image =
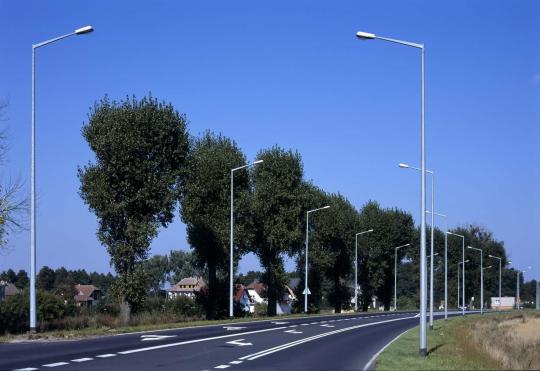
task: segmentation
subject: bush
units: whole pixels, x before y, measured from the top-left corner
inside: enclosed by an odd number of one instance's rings
[[[26,331],[29,327],[28,318],[29,320],[29,302],[28,295],[19,294],[8,298],[0,303],[0,333],[20,333]]]
[[[185,296],[180,296],[171,300],[167,300],[166,305],[168,310],[178,316],[183,317],[191,317],[200,316],[203,314],[203,310],[201,306],[194,300]]]
[[[265,303],[256,303],[254,309],[254,315],[257,316],[265,316],[267,315],[268,305]]]

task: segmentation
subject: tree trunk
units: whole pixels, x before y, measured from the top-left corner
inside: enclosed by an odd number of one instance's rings
[[[217,285],[216,266],[215,262],[209,260],[207,261],[208,271],[208,297],[206,309],[206,320],[212,320],[216,318],[216,309],[217,299],[216,295],[218,294],[216,288]]]
[[[119,312],[120,320],[122,325],[128,325],[130,321],[130,319],[131,309],[129,303],[123,297],[120,303],[120,314]]]
[[[334,309],[335,313],[341,313],[342,305],[342,298],[341,291],[340,278],[338,274],[334,275],[334,294],[335,292]]]

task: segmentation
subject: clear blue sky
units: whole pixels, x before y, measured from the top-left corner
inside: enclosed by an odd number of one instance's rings
[[[426,44],[426,110],[428,166],[437,172],[437,210],[448,214],[450,226],[478,223],[493,231],[505,244],[512,260],[521,268],[532,266],[526,278],[540,278],[540,52],[540,1],[278,1],[264,2],[94,1],[65,1],[2,1],[0,7],[0,96],[9,99],[6,125],[10,143],[9,161],[2,167],[2,181],[21,176],[29,186],[31,75],[31,45],[92,23],[96,30],[93,34],[71,38],[37,51],[38,217],[38,265],[108,271],[108,255],[95,239],[96,221],[78,195],[77,168],[93,158],[79,131],[93,102],[106,94],[117,99],[133,94],[139,97],[151,91],[155,97],[172,102],[177,109],[187,114],[193,135],[208,129],[233,137],[251,160],[259,149],[276,144],[302,152],[306,176],[327,191],[342,193],[359,207],[369,199],[408,210],[419,217],[419,174],[397,168],[399,161],[419,165],[419,53],[415,50],[378,41],[362,42],[355,39],[357,29]],[[0,258],[0,269],[29,267],[29,232],[12,236],[9,249]],[[187,248],[184,226],[177,220],[152,243],[152,254]],[[241,263],[241,271],[258,268],[255,258],[245,258]]]

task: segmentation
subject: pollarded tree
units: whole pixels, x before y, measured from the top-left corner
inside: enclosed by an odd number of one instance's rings
[[[187,227],[188,240],[194,252],[199,265],[207,267],[208,277],[208,295],[203,301],[208,319],[226,315],[228,291],[224,282],[228,279],[230,231],[230,179],[231,169],[244,165],[246,161],[245,157],[234,141],[222,136],[207,132],[200,138],[195,140],[188,161],[188,168],[185,186],[185,192],[181,210],[182,219]],[[235,246],[245,247],[245,221],[249,210],[246,202],[249,189],[249,174],[246,170],[234,172],[235,228]],[[236,262],[239,257],[236,252],[235,256]]]
[[[134,98],[116,102],[109,101],[107,97],[94,105],[89,115],[89,122],[82,128],[82,133],[95,155],[95,162],[79,169],[78,174],[81,182],[80,194],[84,201],[97,216],[99,224],[97,235],[100,241],[106,248],[111,257],[111,262],[118,275],[114,291],[123,304],[123,317],[127,320],[131,308],[136,309],[145,298],[145,277],[140,265],[147,257],[151,240],[156,236],[160,227],[165,227],[173,220],[174,212],[181,198],[185,163],[189,147],[186,118],[175,110],[171,104],[161,103],[151,96],[138,100]]]
[[[276,315],[276,306],[278,299],[283,292],[286,277],[283,265],[284,254],[292,255],[301,246],[303,235],[302,223],[303,205],[301,196],[303,169],[299,153],[285,150],[278,147],[260,151],[257,158],[265,161],[253,168],[252,227],[253,235],[251,249],[258,257],[262,266],[265,270],[262,281],[268,286],[268,316]]]
[[[350,304],[351,291],[349,283],[353,269],[353,264],[355,244],[355,233],[359,232],[359,214],[350,202],[340,194],[330,194],[325,197],[326,199],[325,205],[330,205],[331,208],[320,213],[313,222],[315,226],[312,239],[312,245],[315,250],[320,250],[319,255],[324,256],[323,270],[326,276],[332,283],[332,290],[328,298],[329,302],[334,306],[335,313],[340,313],[343,308],[347,308]]]

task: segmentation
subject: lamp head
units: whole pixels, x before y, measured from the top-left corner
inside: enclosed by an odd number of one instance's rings
[[[404,163],[400,163],[399,166],[401,168],[409,168],[409,165]]]
[[[80,35],[93,32],[94,30],[92,26],[88,25],[88,26],[83,27],[75,30],[74,33],[78,35]]]
[[[374,39],[376,38],[375,34],[365,32],[361,31],[358,31],[356,34],[357,38],[358,38],[361,40],[369,40]]]
[[[258,160],[254,162],[254,164],[258,164],[263,162],[263,160]]]

